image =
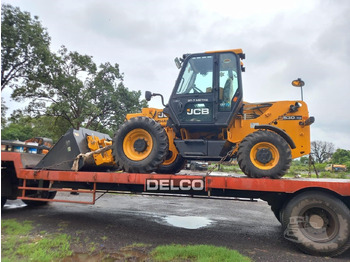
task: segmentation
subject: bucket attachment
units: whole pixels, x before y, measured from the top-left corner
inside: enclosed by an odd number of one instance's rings
[[[74,169],[87,171],[112,169],[116,168],[111,149],[101,153],[93,154],[86,154],[111,145],[112,143],[110,136],[99,132],[83,128],[77,130],[70,128],[53,147],[35,167],[36,169],[59,170],[69,171],[72,170],[73,164],[79,155],[84,157],[78,157],[78,163]]]

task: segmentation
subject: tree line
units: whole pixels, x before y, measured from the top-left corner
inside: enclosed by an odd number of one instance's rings
[[[50,50],[51,39],[47,29],[43,27],[38,17],[7,4],[2,4],[1,9],[1,90],[8,89],[12,90],[11,98],[18,102],[28,101],[28,105],[23,109],[14,110],[9,118],[6,118],[7,105],[2,96],[1,103],[1,117],[2,139],[13,140],[25,140],[35,136],[50,137],[57,141],[71,126],[76,129],[83,127],[92,129],[112,135],[123,121],[127,113],[139,112],[143,107],[147,107],[147,102],[141,98],[141,91],[130,91],[123,83],[124,76],[117,63],[106,62],[98,65],[94,62],[92,56],[79,54],[75,51],[70,51],[63,45],[56,53]],[[340,149],[335,150],[334,143],[322,141],[312,141],[311,146],[311,154],[317,163],[332,162],[338,164],[347,164],[350,168],[350,150]]]
[[[342,149],[339,148],[335,150],[335,145],[331,142],[321,141],[317,140],[311,142],[311,155],[314,161],[321,164],[324,163],[343,164],[350,168],[350,150]],[[307,157],[303,157],[299,160],[305,164],[309,161]]]
[[[12,90],[11,98],[18,102],[27,102],[27,106],[23,109],[14,110],[9,118],[6,118],[7,105],[2,96],[1,107],[1,117],[2,139],[16,139],[23,140],[35,136],[43,136],[50,137],[56,140],[71,127],[76,129],[83,127],[106,133],[113,134],[124,120],[126,114],[140,111],[142,107],[147,107],[147,101],[141,98],[141,91],[130,91],[123,83],[124,76],[117,63],[106,62],[98,65],[93,61],[93,56],[83,55],[75,51],[70,51],[63,45],[56,53],[50,50],[51,39],[47,29],[43,27],[38,17],[7,4],[2,4],[1,10],[1,90],[8,89]]]

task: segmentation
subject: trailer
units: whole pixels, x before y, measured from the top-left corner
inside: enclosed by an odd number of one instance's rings
[[[34,168],[44,155],[19,152],[1,151],[2,166],[2,207],[8,199],[20,199],[29,205],[41,205],[50,202],[62,202],[88,204],[96,204],[96,192],[126,191],[137,192],[150,192],[156,194],[172,193],[171,194],[184,194],[190,196],[225,197],[235,197],[253,199],[262,199],[270,205],[272,211],[281,224],[286,239],[295,243],[303,252],[318,256],[336,256],[347,250],[350,246],[350,181],[345,179],[291,179],[249,178],[244,176],[197,173],[184,174],[130,173],[104,170],[100,171],[81,171],[51,170]],[[76,201],[59,199],[55,198],[57,192],[74,192],[84,194],[91,194],[91,201]]]

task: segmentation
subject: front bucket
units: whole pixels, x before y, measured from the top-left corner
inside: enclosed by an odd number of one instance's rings
[[[79,154],[83,153],[87,153],[91,151],[88,146],[87,136],[94,136],[100,139],[112,140],[109,135],[83,128],[77,130],[70,128],[50,150],[44,157],[35,167],[35,169],[59,170],[68,171],[72,170],[72,166],[74,161]],[[88,171],[97,170],[111,168],[114,166],[110,165],[97,166],[92,157],[83,161],[79,161],[79,165],[78,170],[90,170]]]

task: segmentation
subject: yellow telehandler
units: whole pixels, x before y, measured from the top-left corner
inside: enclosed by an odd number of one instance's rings
[[[246,56],[241,49],[227,50],[183,55],[182,59],[176,58],[174,63],[181,69],[168,103],[164,104],[164,96],[146,91],[146,97],[148,101],[154,96],[160,96],[165,109],[144,108],[141,113],[127,115],[127,119],[117,132],[113,140],[112,151],[117,166],[127,172],[138,173],[175,173],[182,169],[187,160],[210,160],[225,161],[236,157],[240,167],[245,174],[250,177],[262,177],[279,178],[283,176],[290,166],[291,160],[310,153],[310,126],[314,121],[314,117],[309,117],[307,105],[302,101],[286,101],[255,103],[244,102],[241,73],[244,69],[242,61]],[[305,83],[300,79],[291,82],[296,86],[302,87]]]

